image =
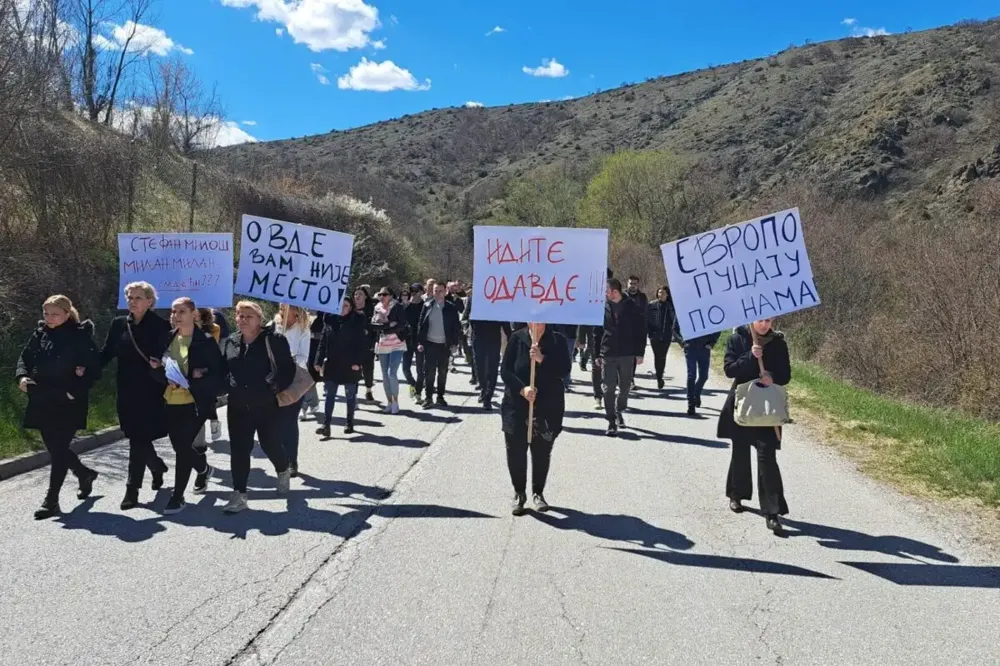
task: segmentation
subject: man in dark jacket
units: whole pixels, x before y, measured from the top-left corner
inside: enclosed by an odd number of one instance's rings
[[[663,378],[667,353],[672,340],[676,317],[674,307],[668,287],[664,286],[658,289],[656,299],[649,304],[646,315],[647,329],[650,344],[653,350],[655,371],[658,388],[662,390],[664,386]]]
[[[472,354],[475,365],[480,387],[479,400],[482,404],[485,411],[492,410],[492,400],[495,392],[501,357],[500,351],[503,333],[509,338],[511,334],[511,325],[507,322],[476,320],[472,319],[473,297],[469,295],[464,316],[468,317]]]
[[[701,396],[708,377],[711,353],[722,334],[718,332],[688,340],[682,341],[687,368],[687,385],[688,415],[693,416],[697,414],[697,409],[701,407]],[[675,334],[679,337],[679,325],[675,324]]]
[[[421,283],[413,283],[410,287],[410,299],[405,305],[405,318],[408,329],[411,333],[407,336],[407,349],[404,353],[403,368],[404,377],[409,385],[410,395],[415,398],[419,396],[423,386],[423,354],[417,351],[418,343],[413,332],[418,330],[421,311],[424,305],[424,289]],[[416,376],[411,372],[415,356],[416,363]]]
[[[436,405],[440,407],[448,406],[444,398],[450,354],[458,347],[460,336],[460,327],[459,312],[455,305],[446,300],[446,286],[439,283],[434,285],[434,297],[425,302],[421,311],[418,326],[418,351],[424,354],[424,377],[426,385],[426,397],[423,407],[429,409],[434,406],[433,399],[436,387],[437,396]]]
[[[623,415],[628,406],[628,392],[631,384],[635,366],[642,363],[646,344],[646,329],[644,316],[633,299],[624,296],[620,280],[613,278],[607,282],[607,302],[605,308],[604,328],[598,352],[603,374],[603,388],[606,414],[609,424],[607,435],[616,436],[619,427],[625,427]]]
[[[641,315],[645,318],[649,303],[647,295],[640,290],[640,278],[635,275],[630,275],[627,281],[627,288],[624,295],[635,302]],[[635,378],[637,365],[633,363],[633,376],[628,391],[635,392]]]

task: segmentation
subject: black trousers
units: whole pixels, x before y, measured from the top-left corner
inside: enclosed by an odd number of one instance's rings
[[[129,438],[129,456],[127,482],[127,487],[138,490],[142,487],[144,481],[145,469],[149,468],[151,472],[163,474],[168,470],[167,465],[157,454],[152,440],[144,438]]]
[[[604,396],[603,385],[603,370],[598,364],[596,358],[595,358],[591,368],[592,382],[593,390],[595,399],[603,400]]]
[[[408,349],[404,352],[402,364],[402,372],[407,383],[412,386],[416,386],[416,380],[412,372],[413,363],[416,352]],[[420,369],[418,365],[418,374],[420,374]]]
[[[375,357],[374,350],[368,350],[365,354],[361,365],[362,369],[364,385],[368,391],[371,391],[374,385],[374,371]]]
[[[194,403],[186,405],[166,405],[166,414],[168,435],[176,457],[173,496],[177,498],[183,498],[193,470],[201,474],[207,470],[207,459],[204,450],[196,450],[193,445],[201,429],[207,420],[205,415],[199,415]]]
[[[473,349],[473,356],[482,394],[488,399],[494,397],[499,372],[500,358],[500,340],[493,340],[488,337],[480,338],[474,336],[472,341]]]
[[[650,341],[654,357],[654,362],[655,376],[657,380],[662,380],[664,375],[667,355],[669,350],[669,341],[656,340],[651,338]]]
[[[416,380],[414,385],[418,396],[422,394],[425,383],[425,352],[415,352]]]
[[[767,515],[787,515],[788,507],[784,496],[782,479],[776,458],[776,449],[773,441],[758,441],[751,434],[739,436],[732,442],[732,454],[726,486],[726,495],[732,500],[751,500],[753,495],[750,448],[757,447],[758,485],[761,512]]]
[[[258,436],[262,448],[278,474],[288,470],[288,461],[281,437],[282,432],[279,408],[276,403],[272,406],[249,409],[242,406],[230,405],[227,411],[227,421],[230,434],[231,456],[231,466],[234,490],[243,493],[247,493],[247,484],[251,466],[251,457],[254,446],[254,434]]]
[[[532,469],[532,494],[543,494],[550,466],[551,454],[553,442],[547,442],[536,435],[529,445],[526,436],[518,436],[505,433],[507,465],[514,491],[520,494],[525,494],[527,479],[527,455],[530,448]]]
[[[447,345],[430,342],[425,342],[424,347],[424,380],[426,384],[426,400],[431,401],[436,391],[437,398],[443,398],[446,390],[450,352]]]
[[[88,468],[84,466],[70,446],[77,430],[62,425],[54,424],[52,426],[44,427],[40,431],[43,442],[51,457],[50,474],[48,497],[52,499],[57,499],[68,472],[72,470],[75,476],[79,477],[90,472]]]

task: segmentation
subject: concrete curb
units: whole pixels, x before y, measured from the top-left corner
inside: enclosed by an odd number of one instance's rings
[[[49,452],[44,450],[25,454],[6,460],[0,460],[0,482],[25,473],[44,467],[52,461]],[[118,441],[124,438],[124,434],[120,427],[115,426],[96,432],[95,434],[76,438],[71,445],[72,450],[79,455]],[[218,408],[226,406],[227,400],[225,396],[218,401]]]
[[[41,451],[24,454],[11,459],[0,461],[0,481],[5,480],[48,465],[51,460],[49,452]],[[124,434],[119,427],[115,426],[99,431],[92,435],[76,438],[71,445],[72,450],[78,454],[85,453],[122,439]]]

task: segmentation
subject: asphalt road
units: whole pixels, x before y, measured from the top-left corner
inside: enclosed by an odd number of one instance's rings
[[[589,375],[577,370],[565,433],[557,440],[547,493],[553,512],[513,518],[498,415],[479,411],[464,373],[452,376],[452,409],[385,417],[364,406],[356,436],[322,442],[305,423],[299,463],[305,476],[294,481],[287,499],[274,496],[274,473],[258,449],[250,482],[252,511],[229,517],[220,512],[229,484],[227,443],[214,443],[211,462],[222,469],[206,494],[177,516],[160,515],[169,491],[143,491],[144,508],[119,512],[128,450],[121,443],[100,449],[85,459],[102,473],[91,499],[78,503],[71,479],[63,493],[63,519],[36,523],[31,515],[44,493],[47,469],[0,482],[0,665],[246,664],[250,665],[401,664],[1000,664],[1000,557],[976,556],[962,531],[856,473],[852,467],[790,427],[780,459],[791,511],[785,539],[770,534],[759,515],[729,513],[723,491],[730,451],[713,437],[722,391],[707,396],[704,418],[686,418],[680,353],[671,351],[668,392],[659,395],[644,375],[623,437],[604,438],[604,422],[589,396]]]

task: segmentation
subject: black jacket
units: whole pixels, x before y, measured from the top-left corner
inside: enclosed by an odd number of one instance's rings
[[[220,340],[222,340],[229,337],[231,333],[228,322],[222,314],[222,313],[214,309],[213,314],[214,323],[220,327]]]
[[[649,303],[648,295],[641,291],[637,291],[634,295],[626,291],[623,295],[633,300],[639,309],[640,313],[645,316]]]
[[[404,306],[404,315],[409,333],[407,340],[408,351],[412,352],[416,350],[418,344],[416,332],[419,330],[420,318],[424,303],[418,298],[414,298],[408,304]]]
[[[459,343],[461,331],[459,312],[455,305],[451,303],[446,299],[443,306],[443,320],[447,347],[456,347]],[[432,305],[437,302],[433,299],[430,299],[422,305],[418,327],[418,344],[424,344],[428,342],[427,335],[429,327],[429,315]]]
[[[226,374],[220,345],[215,342],[214,338],[195,326],[189,350],[187,378],[190,386],[189,390],[193,397],[199,414],[205,417],[214,414],[217,398],[226,392]],[[174,329],[163,340],[163,349],[167,351],[178,333]],[[163,377],[162,381],[164,386],[168,383],[162,366],[158,371]],[[204,371],[202,378],[194,378],[193,374],[196,369]],[[161,391],[161,401],[165,391]]]
[[[89,320],[81,323],[69,321],[51,330],[41,322],[25,345],[17,362],[15,377],[19,383],[25,376],[36,383],[28,386],[28,402],[22,426],[27,429],[41,429],[45,427],[64,427],[74,432],[86,428],[89,403],[89,391],[101,376],[100,353],[93,338],[94,326]],[[77,376],[76,367],[85,367],[83,377]]]
[[[335,383],[339,386],[359,382],[362,378],[362,366],[368,351],[368,330],[365,324],[363,314],[355,311],[345,317],[337,316],[327,324],[315,361],[319,365],[323,367],[323,381]],[[352,366],[357,366],[359,370],[353,370]]]
[[[469,327],[470,339],[475,340],[479,340],[480,344],[494,344],[499,345],[501,342],[501,333],[507,334],[508,339],[512,334],[510,322],[502,322],[482,320],[475,320],[471,319],[473,307],[473,298],[471,295],[468,299],[465,312],[463,316],[468,319]]]
[[[673,302],[668,296],[667,300],[662,302],[657,299],[649,303],[646,313],[647,331],[650,341],[671,343],[673,336],[673,331],[676,318]]]
[[[643,315],[633,299],[623,297],[620,303],[620,313],[616,317],[611,300],[607,302],[605,308],[605,317],[601,342],[599,349],[599,357],[621,357],[630,356],[641,357],[645,355],[646,341],[646,323]]]
[[[106,366],[113,360],[117,359],[117,409],[120,425],[126,437],[151,441],[166,437],[167,429],[164,412],[163,394],[166,385],[162,373],[152,369],[147,359],[159,360],[165,349],[164,343],[171,330],[170,324],[151,309],[143,317],[139,323],[135,323],[132,314],[115,318],[112,322],[101,352],[101,366]],[[145,358],[136,350],[136,345],[140,349]]]
[[[228,381],[229,405],[244,409],[277,408],[276,393],[288,388],[294,380],[296,366],[286,338],[265,327],[249,346],[243,342],[242,334],[238,331],[225,340],[223,354]],[[273,372],[266,345],[269,340],[277,371]]]
[[[565,408],[565,387],[562,381],[570,371],[572,363],[566,337],[553,328],[547,327],[539,343],[545,361],[536,365],[535,383],[536,393],[534,416],[538,428],[556,435],[561,432]],[[521,390],[530,384],[530,356],[531,338],[527,328],[522,328],[513,334],[507,344],[501,365],[501,373],[505,386],[505,391],[501,406],[502,426],[505,433],[523,437],[527,436],[528,403],[521,394]]]
[[[780,443],[773,428],[767,427],[745,427],[735,424],[735,390],[738,385],[759,378],[760,374],[757,359],[752,356],[752,336],[747,326],[741,326],[728,338],[724,361],[725,375],[734,381],[719,417],[717,435],[720,439],[731,439],[746,438],[751,439],[754,444],[763,443],[780,448]],[[777,333],[774,339],[764,347],[763,362],[766,371],[770,373],[775,384],[785,386],[791,381],[791,367],[787,343],[782,333]]]
[[[316,382],[321,382],[321,377],[315,370],[317,354],[323,338],[326,323],[330,316],[318,311],[310,327],[310,336],[309,357],[307,367],[311,377]]]

